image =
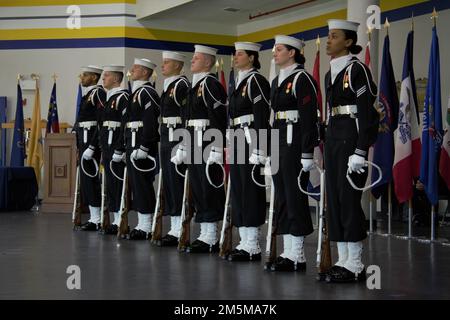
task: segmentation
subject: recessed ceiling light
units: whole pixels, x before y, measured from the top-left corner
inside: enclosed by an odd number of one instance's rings
[[[224,11],[235,12],[241,11],[240,10],[239,8],[227,7],[223,9]]]

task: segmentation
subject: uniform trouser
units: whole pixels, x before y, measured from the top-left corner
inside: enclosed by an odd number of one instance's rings
[[[349,122],[345,121],[336,122],[330,121],[327,131],[324,155],[326,174],[327,215],[330,241],[343,242],[356,242],[367,238],[365,216],[361,206],[361,200],[362,192],[352,188],[346,178],[346,174],[348,167],[348,158],[354,153],[356,146],[357,134],[350,121],[354,123],[354,120],[349,119]],[[367,170],[364,174],[352,173],[351,177],[355,184],[360,187],[364,186],[368,175]]]
[[[153,185],[155,174],[156,174],[155,169],[149,172],[141,172],[134,167],[130,160],[130,156],[133,150],[129,145],[126,152],[127,160],[127,170],[131,188],[133,197],[133,207],[141,213],[146,214],[154,213],[156,202],[155,191]],[[149,159],[144,159],[135,161],[136,166],[142,169],[147,169],[154,166],[154,163]]]
[[[244,156],[239,155],[237,148],[233,151],[234,164],[230,164],[231,196],[232,218],[233,225],[237,227],[257,227],[264,224],[266,215],[266,197],[265,188],[256,185],[251,176],[253,165],[248,162],[249,156],[249,145],[245,143]],[[260,165],[255,168],[254,173],[255,180],[260,184],[265,185],[265,180],[261,172],[264,167]],[[239,164],[238,160],[244,160],[244,163]]]
[[[163,182],[164,202],[164,215],[177,216],[181,216],[183,194],[184,190],[184,178],[176,172],[175,164],[170,161],[172,157],[172,149],[175,155],[177,143],[179,142],[168,142],[168,134],[164,134],[168,131],[166,127],[161,127],[161,149],[160,153]],[[186,167],[183,163],[178,166],[178,171],[183,174],[185,173]]]
[[[279,166],[278,172],[273,172],[273,179],[275,190],[275,214],[274,219],[277,224],[277,234],[289,234],[295,236],[305,236],[313,233],[313,228],[311,216],[309,208],[308,196],[301,192],[298,186],[297,178],[301,169],[301,156],[302,152],[301,143],[302,139],[301,128],[301,122],[297,122],[293,126],[292,143],[289,147],[287,143],[287,123],[283,120],[275,120],[272,130],[279,130],[279,155],[271,153],[272,161],[278,156]],[[301,183],[305,190],[309,179],[309,174],[303,173]]]
[[[277,221],[277,234],[290,234],[294,236],[305,236],[313,233],[313,228],[307,195],[301,192],[298,186],[297,178],[301,170],[300,153],[300,146],[293,143],[290,147],[286,146],[280,146],[279,170],[273,177],[275,189],[275,221]],[[306,189],[309,178],[309,174],[303,174],[301,182],[304,189]]]
[[[83,143],[83,133],[80,129],[78,132],[78,158],[80,166],[80,183],[81,197],[84,204],[94,207],[101,207],[101,187],[100,174],[92,178],[86,175],[81,168],[81,161],[83,161],[83,166],[86,171],[92,176],[95,172],[95,166],[93,160],[82,160],[82,155],[85,150],[89,147],[89,143]],[[101,155],[99,148],[96,148],[93,158],[99,163]],[[88,133],[88,142],[90,137]]]
[[[111,145],[108,145],[108,138],[109,132],[106,127],[102,127],[100,131],[100,142],[102,153],[102,162],[104,166],[105,172],[106,192],[108,207],[109,212],[119,212],[120,206],[123,182],[114,176],[110,169],[110,164],[114,151],[115,146],[119,137],[119,130],[114,130],[113,135],[112,141]],[[113,161],[112,165],[114,172],[117,176],[121,178],[123,177],[125,164],[122,162],[118,163]]]
[[[203,147],[197,147],[197,134],[194,134],[193,129],[190,130],[192,144],[191,145],[191,164],[187,165],[189,172],[189,180],[193,198],[196,213],[195,218],[195,222],[199,223],[208,222],[216,222],[222,220],[223,216],[225,199],[225,192],[224,187],[216,188],[209,183],[206,176],[206,164],[202,157],[198,159],[200,163],[195,164],[194,152],[194,148],[196,148],[196,153],[202,156],[206,146],[204,143]],[[215,164],[209,166],[209,174],[212,181],[215,185],[220,185],[223,180],[223,174],[219,165]]]

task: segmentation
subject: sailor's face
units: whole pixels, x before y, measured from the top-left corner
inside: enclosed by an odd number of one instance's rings
[[[96,84],[95,78],[96,80],[95,74],[87,72],[83,72],[80,76],[81,84],[84,88],[85,87],[91,86]]]
[[[106,71],[103,74],[103,79],[102,77],[103,83],[103,85],[105,89],[109,89],[112,88],[115,80],[114,74],[112,72]]]
[[[286,64],[289,60],[295,56],[295,50],[288,50],[288,49],[285,45],[281,44],[276,44],[273,51],[273,55],[276,66],[277,65],[281,66]]]
[[[192,73],[196,73],[204,71],[207,66],[207,60],[206,56],[201,53],[198,53],[198,52],[194,54],[192,59],[191,62],[191,71]]]
[[[253,56],[251,57],[247,54],[245,50],[236,50],[234,57],[234,64],[236,68],[241,69],[247,69],[247,68],[252,66],[253,62]]]
[[[331,56],[332,57],[337,56],[341,56],[343,53],[348,51],[348,47],[352,44],[352,40],[346,40],[345,34],[343,30],[337,29],[331,29],[329,32],[326,45],[326,49],[327,55]]]
[[[148,75],[145,70],[145,67],[144,67],[140,65],[134,64],[131,69],[130,71],[131,75],[131,80],[136,81],[136,80],[140,80],[146,77],[148,78]]]
[[[178,71],[179,69],[179,62],[171,59],[163,59],[163,63],[161,67],[161,71],[163,76],[168,77],[172,76],[179,73]]]

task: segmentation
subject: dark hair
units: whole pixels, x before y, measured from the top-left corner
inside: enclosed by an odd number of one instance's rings
[[[348,49],[351,54],[359,54],[362,50],[363,48],[359,45],[357,45],[357,41],[358,39],[357,34],[355,31],[347,30],[341,30],[344,32],[346,40],[350,39],[353,40],[352,44]]]
[[[122,72],[114,72],[114,73],[117,77],[118,78],[118,82],[121,83],[123,79],[124,75],[124,73]]]
[[[295,62],[301,65],[304,65],[306,61],[306,60],[303,54],[301,54],[300,50],[292,46],[284,44],[285,47],[289,50],[295,50],[295,54],[294,58]]]
[[[261,67],[261,65],[259,59],[259,53],[257,51],[245,50],[246,53],[249,57],[253,55],[254,57],[253,63],[253,67],[259,70]]]
[[[89,75],[94,76],[97,82],[100,80],[101,76],[101,74],[93,72],[84,72]]]

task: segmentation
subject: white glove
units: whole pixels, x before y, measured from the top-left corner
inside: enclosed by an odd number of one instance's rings
[[[134,159],[135,160],[139,160],[146,159],[148,155],[148,152],[140,148],[138,149],[136,149],[132,152],[130,157]]]
[[[85,160],[92,160],[94,153],[94,147],[90,146],[83,152],[82,157]]]
[[[212,147],[211,151],[207,160],[207,163],[213,163],[222,164],[223,160],[223,155],[222,151],[218,148],[214,147]]]
[[[112,161],[115,162],[119,163],[120,162],[124,161],[124,156],[126,156],[122,153],[123,152],[115,151],[112,157]]]
[[[365,172],[365,170],[363,167],[367,166],[365,162],[365,158],[361,156],[354,154],[350,156],[348,162],[348,171],[349,173],[356,172],[360,174]]]
[[[271,165],[270,161],[270,157],[267,157],[266,160],[263,172],[265,176],[272,176]]]
[[[301,159],[301,162],[303,169],[304,172],[308,172],[312,170],[315,166],[314,161],[313,159]]]
[[[177,150],[175,156],[173,156],[170,161],[176,165],[180,165],[182,163],[183,163],[187,156],[187,153],[185,147],[182,145],[180,145]]]
[[[249,159],[249,163],[254,165],[265,164],[267,160],[267,157],[265,157],[263,151],[255,149],[254,149]]]

